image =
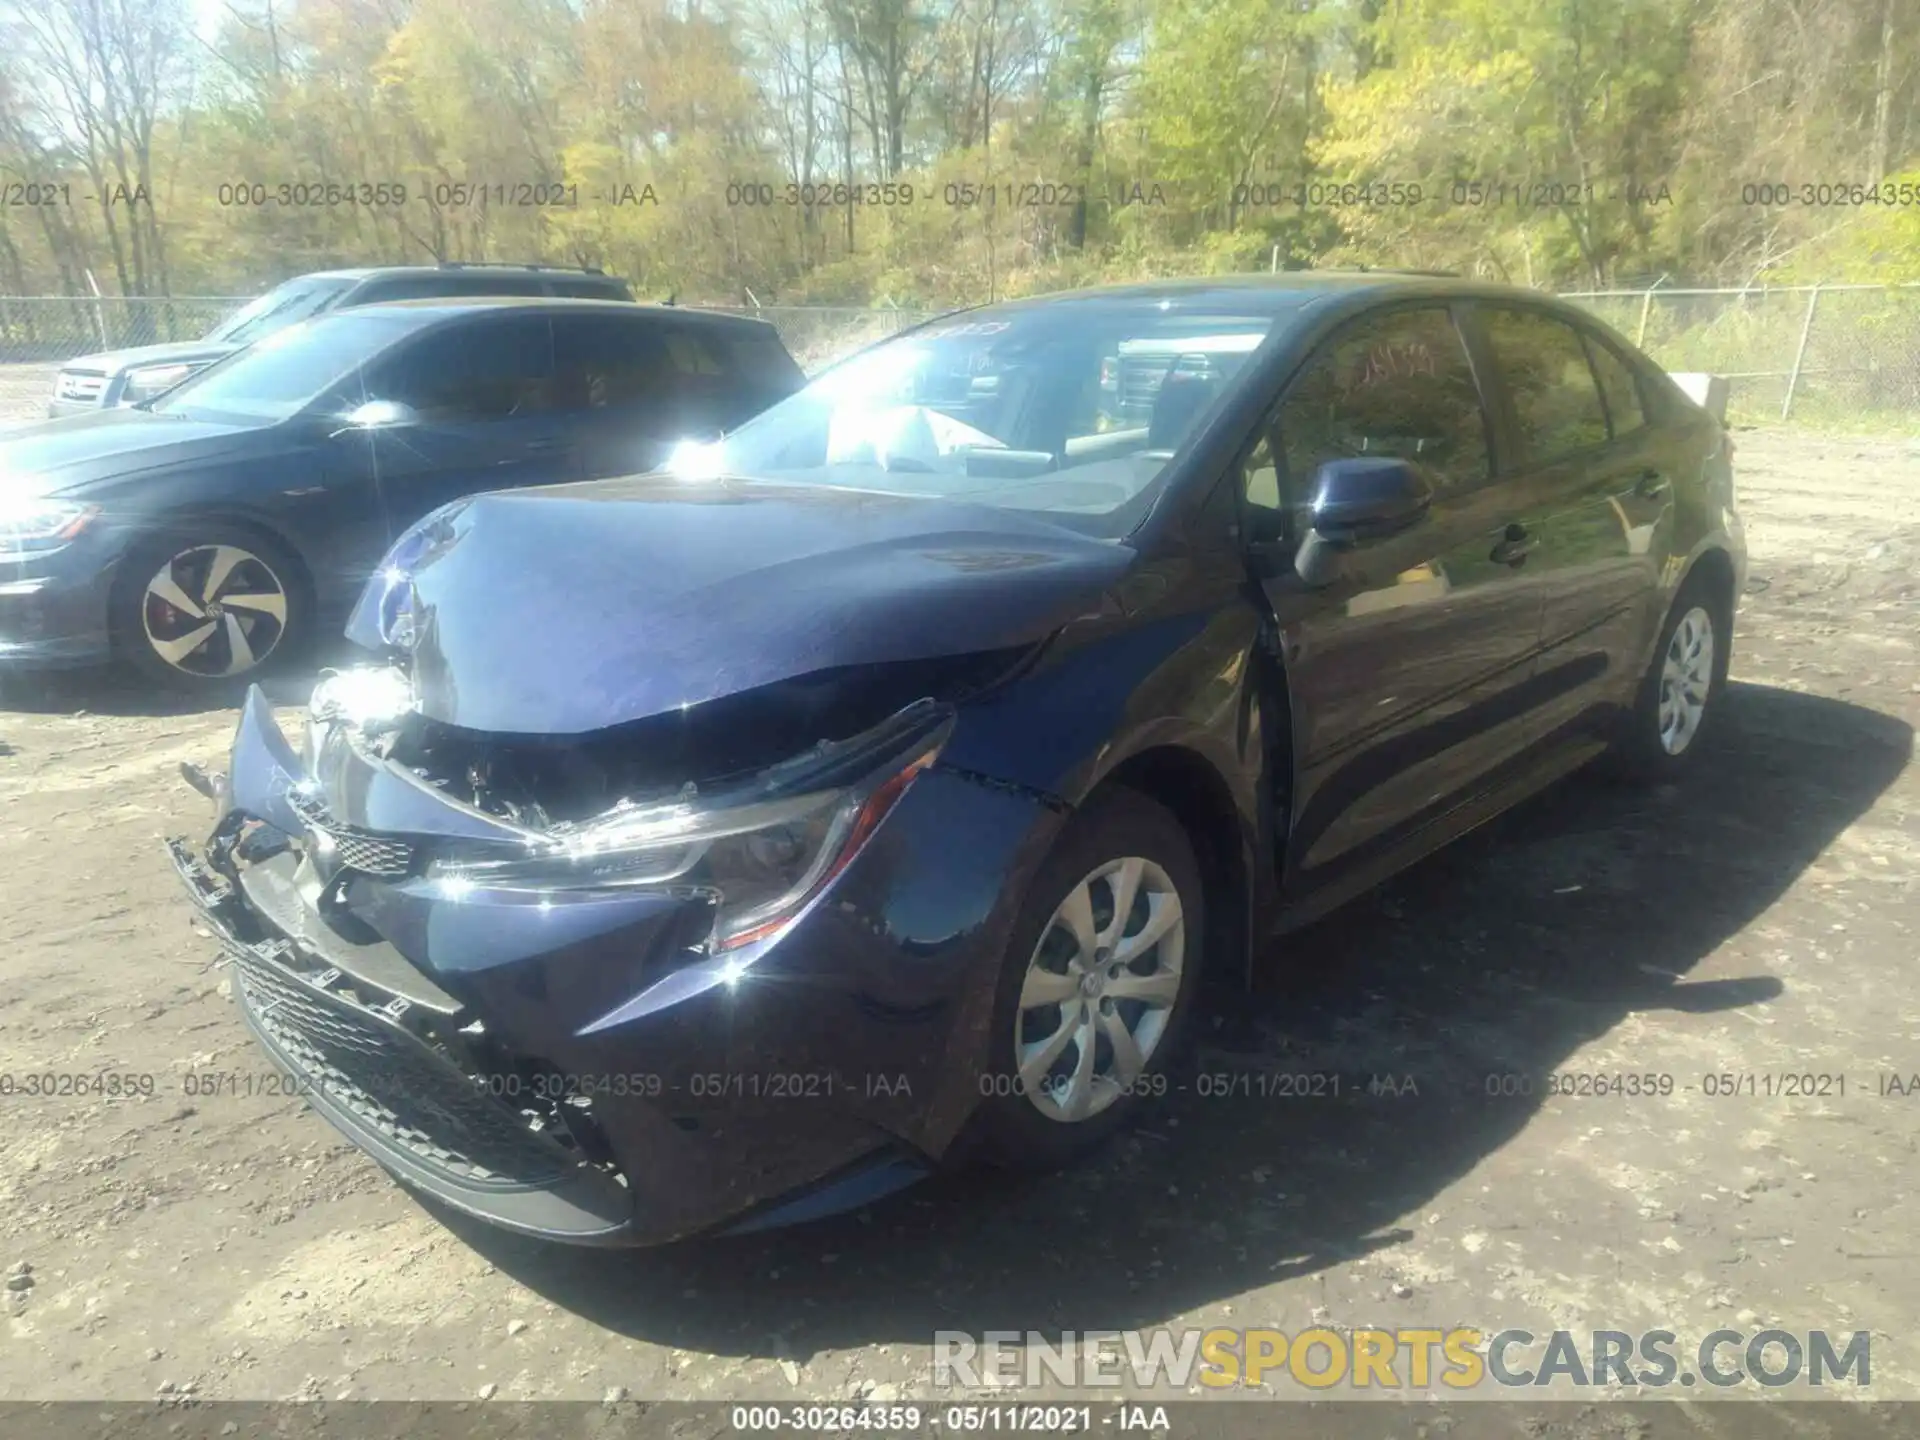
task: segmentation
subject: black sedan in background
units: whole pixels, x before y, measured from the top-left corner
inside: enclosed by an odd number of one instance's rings
[[[566,482],[647,469],[680,440],[725,432],[805,382],[771,326],[743,317],[611,301],[474,298],[381,304],[342,310],[280,330],[147,404],[25,426],[0,437],[0,667],[84,665],[118,659],[185,688],[222,686],[295,649],[320,626],[340,620],[385,548],[414,522],[443,503],[480,490]]]
[[[941,319],[846,361],[715,445],[683,447],[663,474],[478,497],[437,511],[397,543],[348,624],[367,661],[321,682],[301,756],[256,690],[244,707],[226,776],[195,775],[217,818],[205,851],[172,841],[173,860],[234,962],[242,1016],[321,1113],[407,1184],[504,1227],[574,1243],[625,1244],[788,1222],[857,1203],[961,1157],[1046,1166],[1076,1155],[1161,1098],[1203,967],[1244,975],[1275,933],[1354,894],[1594,757],[1660,777],[1685,770],[1720,702],[1745,558],[1724,429],[1615,332],[1537,292],[1371,273],[1191,281],[1022,300]]]

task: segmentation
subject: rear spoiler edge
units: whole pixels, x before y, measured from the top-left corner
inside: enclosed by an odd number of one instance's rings
[[[1725,426],[1730,385],[1726,377],[1704,372],[1669,372],[1669,377],[1693,402],[1709,412],[1720,425]]]

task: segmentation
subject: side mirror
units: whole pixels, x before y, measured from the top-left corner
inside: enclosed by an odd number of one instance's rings
[[[1355,547],[1402,533],[1418,525],[1428,513],[1433,499],[1432,487],[1416,467],[1404,459],[1392,457],[1329,460],[1316,471],[1308,533],[1295,559],[1295,569],[1305,583],[1316,586],[1329,583],[1340,574],[1342,555]]]
[[[411,407],[397,401],[374,400],[363,403],[332,420],[331,438],[350,432],[395,429],[418,424],[418,415]]]

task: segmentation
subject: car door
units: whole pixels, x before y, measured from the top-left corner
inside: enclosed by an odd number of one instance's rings
[[[555,406],[552,334],[546,313],[484,310],[438,325],[379,361],[345,397],[345,408],[374,401],[394,402],[408,412],[404,423],[378,425],[340,435],[345,462],[362,468],[378,492],[391,538],[442,504],[479,491],[564,482],[579,477],[563,413]]]
[[[1308,585],[1291,564],[1268,568],[1263,580],[1292,696],[1294,778],[1288,884],[1298,893],[1334,881],[1385,853],[1488,783],[1524,735],[1540,602],[1515,554],[1516,491],[1494,473],[1490,420],[1471,354],[1448,305],[1429,303],[1370,313],[1346,324],[1320,345],[1287,389],[1241,467],[1250,536],[1279,538],[1283,555],[1304,539],[1310,524],[1315,472],[1326,461],[1357,456],[1399,456],[1416,466],[1434,488],[1425,520],[1401,533],[1350,547],[1331,583]]]
[[[1639,666],[1638,651],[1659,580],[1656,535],[1670,507],[1670,457],[1663,456],[1627,363],[1598,337],[1559,315],[1532,306],[1479,306],[1489,356],[1503,383],[1504,468],[1525,498],[1521,522],[1536,545],[1528,563],[1542,594],[1539,680],[1544,728],[1605,723],[1607,704],[1630,692]]]

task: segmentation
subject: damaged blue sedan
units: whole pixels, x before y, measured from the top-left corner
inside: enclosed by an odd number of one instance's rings
[[[257,689],[246,700],[225,773],[188,772],[216,810],[205,842],[169,841],[173,861],[232,964],[241,1016],[320,1114],[415,1191],[510,1230],[573,1244],[628,1245],[775,1226],[854,1207],[962,1159],[1047,1168],[1076,1157],[1178,1089],[1175,1059],[1203,970],[1242,980],[1283,933],[1600,755],[1636,775],[1673,778],[1693,760],[1720,704],[1745,557],[1723,424],[1609,328],[1537,293],[1424,276],[1373,273],[1186,281],[1016,301],[943,318],[856,355],[721,440],[690,440],[655,474],[470,497],[430,514],[397,542],[348,624],[365,662],[322,677],[296,746]]]

